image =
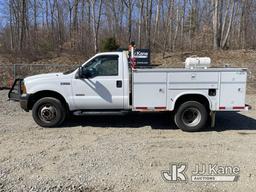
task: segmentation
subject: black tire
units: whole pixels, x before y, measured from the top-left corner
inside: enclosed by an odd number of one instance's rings
[[[183,103],[180,105],[175,113],[174,118],[175,123],[177,126],[179,128],[184,131],[189,132],[194,132],[202,130],[206,125],[208,117],[208,113],[205,106],[202,104],[196,101],[188,101],[184,103]]]
[[[39,126],[46,127],[56,127],[60,125],[66,118],[67,113],[66,110],[62,104],[58,99],[51,97],[46,97],[42,98],[35,103],[32,109],[32,115],[34,120]]]

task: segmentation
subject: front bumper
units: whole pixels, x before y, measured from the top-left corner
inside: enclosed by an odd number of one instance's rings
[[[25,111],[28,112],[29,110],[29,94],[25,94],[27,95],[21,95],[20,100],[19,100],[21,108]]]
[[[21,86],[23,79],[15,79],[15,80],[8,94],[8,96],[9,100],[18,101],[20,101],[21,93],[22,95],[21,90]]]
[[[21,86],[22,84],[23,79],[16,79],[13,84],[12,87],[9,92],[8,95],[9,100],[11,100],[20,102],[20,104],[21,108],[25,110],[25,111],[29,111],[29,105],[28,107],[29,101],[29,96],[31,95],[27,94],[22,94]]]

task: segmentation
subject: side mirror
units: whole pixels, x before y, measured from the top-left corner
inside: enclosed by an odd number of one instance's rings
[[[82,67],[80,67],[79,66],[78,71],[76,78],[82,78]]]

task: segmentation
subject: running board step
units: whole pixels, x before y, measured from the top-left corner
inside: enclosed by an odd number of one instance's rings
[[[127,111],[75,111],[74,113],[73,111],[73,115],[77,116],[92,115],[125,115],[129,112]]]

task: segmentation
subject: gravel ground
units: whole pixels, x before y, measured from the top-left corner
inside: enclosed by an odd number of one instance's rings
[[[205,191],[209,192],[228,191],[255,191],[256,182],[256,139],[256,111],[252,110],[248,112],[238,113],[222,113],[218,114],[215,128],[207,128],[204,132],[192,133],[183,132],[177,129],[170,128],[168,114],[150,114],[119,116],[93,116],[73,118],[60,128],[41,128],[35,124],[30,113],[23,112],[20,108],[18,103],[7,101],[7,91],[0,91],[0,191],[124,191]],[[161,170],[169,170],[169,164],[173,162],[186,162],[188,166],[188,177],[196,164],[200,163],[236,166],[240,166],[240,176],[238,182],[191,182],[190,176],[187,183],[165,182],[161,176]],[[249,104],[256,108],[256,96],[250,94],[247,98]]]

